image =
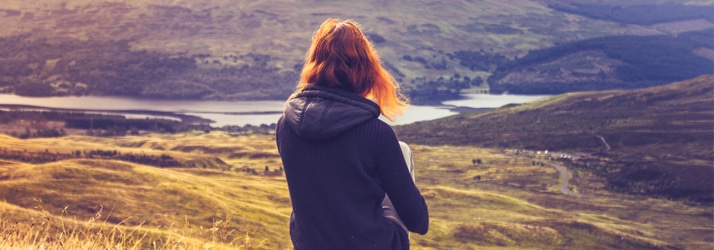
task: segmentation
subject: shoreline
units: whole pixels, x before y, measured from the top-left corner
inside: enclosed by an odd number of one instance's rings
[[[114,110],[92,109],[82,109],[60,108],[55,108],[29,105],[9,104],[0,104],[0,109],[8,109],[12,111],[48,111],[67,112],[90,113],[101,113],[121,115],[126,114],[141,115],[154,116],[160,119],[163,117],[168,117],[175,118],[186,124],[208,124],[213,123],[216,121],[196,116],[183,114],[172,112],[145,110]]]
[[[151,118],[175,120],[185,124],[211,126],[209,127],[237,126],[269,124],[276,121],[281,114],[284,101],[246,101],[234,102],[216,101],[178,100],[170,101],[162,99],[157,100],[120,97],[111,97],[106,99],[96,96],[45,98],[28,98],[11,95],[6,100],[1,93],[0,109],[12,110],[72,112],[119,115],[129,119]],[[412,103],[413,111],[405,115],[395,123],[390,125],[404,125],[412,123],[437,119],[453,115],[479,113],[489,111],[509,103],[522,103],[532,101],[533,97],[515,95],[511,96],[483,94],[469,94],[434,105],[423,105]]]

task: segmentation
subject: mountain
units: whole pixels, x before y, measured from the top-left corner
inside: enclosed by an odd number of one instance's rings
[[[215,0],[204,1],[172,0],[148,1],[132,0],[110,1],[70,0],[27,1],[7,0],[0,9],[0,20],[5,28],[0,31],[0,92],[42,96],[55,95],[118,95],[158,98],[216,99],[284,99],[293,89],[311,34],[324,19],[331,17],[352,19],[360,23],[381,54],[384,64],[398,79],[416,102],[453,98],[464,88],[486,88],[484,80],[501,64],[534,50],[584,39],[619,35],[676,35],[684,31],[710,29],[714,24],[695,15],[682,15],[671,21],[654,24],[625,24],[620,20],[613,20],[555,7],[553,1],[537,0],[519,1],[517,5],[495,0],[426,1],[382,0],[358,1],[293,1],[289,0],[241,1]],[[714,1],[690,0],[669,0],[659,2],[679,6],[714,6]],[[560,4],[590,4],[603,2],[591,0],[554,1]],[[605,1],[612,6],[628,6],[614,1]],[[647,6],[647,1],[633,1]],[[685,26],[680,22],[695,22]]]
[[[578,166],[588,171],[607,177],[611,188],[627,192],[640,192],[638,185],[661,187],[650,194],[676,198],[687,197],[704,202],[713,202],[714,182],[711,177],[714,173],[711,162],[714,151],[712,144],[714,137],[714,75],[707,75],[694,79],[646,89],[569,93],[522,105],[508,105],[488,112],[457,115],[446,118],[396,127],[399,138],[411,143],[435,145],[475,145],[489,147],[561,151],[594,154],[605,160],[602,166]]]
[[[700,31],[685,32],[675,37],[662,35],[652,36],[614,36],[588,39],[564,44],[545,49],[531,51],[524,57],[500,65],[488,79],[491,93],[546,94],[557,94],[576,91],[614,89],[630,89],[661,85],[668,82],[690,79],[701,75],[714,73],[714,36],[714,28]]]
[[[654,25],[655,24],[702,19],[710,22],[714,22],[714,6],[708,6],[686,5],[667,3],[655,5],[649,5],[646,3],[633,3],[636,1],[630,1],[626,4],[618,3],[598,3],[576,2],[566,3],[554,1],[548,6],[554,9],[569,13],[580,15],[602,20],[608,20],[628,24]]]

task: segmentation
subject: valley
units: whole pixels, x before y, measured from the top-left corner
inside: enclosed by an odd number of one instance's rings
[[[510,104],[492,110],[393,127],[399,138],[411,145],[415,155],[416,181],[430,208],[431,228],[426,236],[412,235],[413,249],[706,249],[714,247],[713,232],[711,144],[714,76],[706,75],[691,80],[643,89],[569,93],[523,104]],[[282,249],[290,247],[287,222],[291,209],[286,183],[270,126],[229,127],[219,130],[182,125],[175,121],[142,119],[131,121],[111,116],[28,111],[1,111],[2,130],[15,129],[14,136],[0,134],[0,233],[4,238],[0,248],[26,248],[30,246],[85,248],[89,245],[100,245],[107,248],[148,247],[164,249]],[[36,129],[54,124],[62,130]]]
[[[211,127],[208,115],[245,114],[280,114],[283,102],[294,90],[312,32],[327,18],[351,19],[361,24],[365,35],[379,52],[384,68],[392,74],[414,106],[445,109],[442,102],[463,103],[463,93],[549,95],[533,102],[479,108],[457,107],[439,114],[462,112],[441,119],[425,119],[393,127],[399,139],[408,143],[414,152],[416,182],[430,209],[430,232],[425,235],[410,234],[411,249],[714,249],[714,46],[714,0],[525,0],[515,3],[498,0],[397,0],[383,1],[269,0],[247,1],[223,0],[52,0],[36,1],[6,0],[0,10],[0,96],[77,98],[73,107],[43,107],[9,103],[0,104],[0,249],[290,249],[290,199],[274,136],[275,124],[252,125]],[[153,109],[130,108],[133,97]],[[151,118],[128,119],[129,115],[147,115]]]

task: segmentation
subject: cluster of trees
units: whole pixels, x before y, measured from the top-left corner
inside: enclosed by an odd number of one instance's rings
[[[93,150],[84,153],[85,158],[91,158],[112,159],[126,161],[146,165],[160,167],[184,167],[184,164],[178,161],[169,155],[163,154],[159,156],[142,154],[135,154],[131,153],[123,154],[115,150]]]
[[[120,115],[92,114],[77,112],[53,111],[6,111],[0,110],[0,123],[8,123],[19,120],[39,122],[52,121],[59,121],[64,122],[64,127],[54,128],[42,128],[32,129],[28,127],[23,133],[11,133],[10,135],[23,139],[37,137],[60,137],[66,134],[64,128],[70,128],[87,130],[87,135],[102,136],[112,136],[137,135],[141,131],[148,131],[164,133],[175,133],[196,130],[203,131],[209,134],[211,130],[219,130],[239,134],[269,134],[276,130],[276,123],[256,125],[247,124],[243,126],[231,125],[216,128],[203,124],[192,124],[175,120],[161,119],[131,119]]]
[[[169,155],[163,154],[159,156],[142,154],[127,153],[123,154],[115,150],[103,150],[99,149],[88,151],[83,151],[77,150],[70,153],[52,153],[47,150],[38,152],[34,152],[25,150],[16,150],[4,148],[0,148],[0,158],[5,159],[33,163],[42,163],[53,162],[66,159],[86,158],[89,159],[111,159],[132,162],[150,166],[163,167],[184,167],[184,165]]]
[[[564,44],[550,48],[532,51],[526,56],[500,65],[488,79],[492,93],[500,93],[504,92],[526,94],[555,94],[574,91],[607,89],[616,88],[627,89],[647,87],[677,81],[689,79],[705,74],[711,74],[714,64],[712,60],[700,56],[694,53],[694,49],[703,47],[713,49],[714,29],[684,33],[676,37],[666,36],[619,36],[595,38]],[[512,72],[554,61],[565,56],[584,51],[603,51],[607,57],[624,63],[616,68],[617,81],[609,81],[580,83],[576,82],[566,84],[544,80],[539,82],[499,82]]]
[[[40,111],[18,110],[14,110],[8,111],[4,110],[0,110],[0,123],[8,123],[19,120],[34,121],[63,121],[70,118],[95,117],[105,117],[120,118],[124,116],[112,115],[90,114],[78,112],[54,111]]]
[[[599,4],[553,4],[548,6],[555,10],[584,16],[596,19],[612,21],[622,23],[648,25],[667,22],[696,19],[702,18],[714,22],[714,5],[704,6],[693,5],[671,4],[635,5],[627,6],[623,6]]]
[[[93,116],[75,117],[65,118],[65,126],[68,128],[73,128],[89,130],[100,130],[113,131],[114,135],[126,135],[127,131],[134,134],[139,130],[173,133],[187,131],[194,128],[179,121],[163,119],[128,119],[122,116],[114,116],[92,115]]]
[[[26,150],[17,150],[5,148],[0,148],[0,158],[9,160],[25,162],[36,164],[48,163],[49,162],[54,162],[62,159],[75,158],[72,154],[65,154],[51,153],[47,151],[39,152],[29,152]]]
[[[459,60],[460,65],[468,68],[473,71],[487,71],[489,72],[494,70],[500,65],[507,62],[509,60],[501,54],[490,54],[486,53],[482,48],[481,50],[477,51],[460,50],[448,55],[451,60],[455,59]]]
[[[470,88],[471,86],[480,85],[482,81],[480,78],[476,78],[472,79],[468,77],[463,77],[456,75],[459,77],[452,77],[448,78],[440,77],[434,80],[427,80],[423,78],[418,78],[419,82],[405,88],[405,92],[411,99],[412,103],[429,104],[433,103],[438,104],[443,100],[454,99],[458,99],[460,96],[460,91],[463,89]]]
[[[233,125],[227,125],[220,128],[220,130],[225,131],[230,133],[243,134],[269,134],[276,130],[276,123],[272,123],[270,124],[262,124],[257,126],[249,124],[243,126]]]
[[[267,166],[265,166],[263,172],[262,170],[262,175],[267,176],[279,176],[283,175],[284,169],[281,167],[276,168],[272,170]],[[254,175],[260,175],[261,173],[257,170],[254,168],[246,166],[244,166],[235,170],[242,172],[248,173]]]
[[[66,134],[64,128],[71,128],[88,130],[88,135],[107,136],[120,136],[130,134],[136,135],[140,131],[148,131],[174,133],[195,130],[203,130],[207,126],[189,124],[174,120],[162,119],[130,119],[120,115],[92,114],[77,112],[53,111],[4,111],[0,110],[0,123],[9,123],[13,121],[21,120],[37,122],[54,121],[64,122],[64,127],[56,128],[39,128],[35,129],[27,128],[24,133],[16,133],[11,135],[21,138],[44,137],[59,137]]]
[[[10,135],[21,139],[36,138],[46,138],[61,137],[67,134],[63,128],[39,128],[34,130],[34,131],[26,127],[25,131],[22,133],[11,132]]]
[[[410,55],[405,55],[401,58],[407,61],[411,61],[421,63],[425,69],[430,69],[443,70],[447,69],[447,62],[445,58],[442,58],[440,61],[436,62],[430,61],[422,57],[418,56],[413,57]]]
[[[68,128],[83,129],[92,131],[92,135],[102,135],[111,136],[116,135],[137,134],[139,130],[146,131],[165,132],[172,133],[181,132],[198,129],[203,129],[205,125],[193,125],[174,120],[162,119],[130,119],[120,115],[92,114],[77,112],[55,111],[6,111],[0,110],[0,123],[7,123],[18,120],[34,121],[38,122],[51,121],[59,121],[64,122],[64,127]],[[28,127],[24,133],[16,135],[21,138],[40,137],[57,137],[62,136],[66,133],[63,128],[39,128],[33,131]]]

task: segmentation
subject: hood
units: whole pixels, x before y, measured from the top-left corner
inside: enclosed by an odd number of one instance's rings
[[[284,106],[283,116],[290,128],[300,136],[307,139],[314,140],[323,140],[331,138],[347,130],[363,123],[369,120],[379,117],[380,113],[379,105],[359,95],[339,89],[319,86],[311,86],[304,89],[294,97],[289,99]]]

